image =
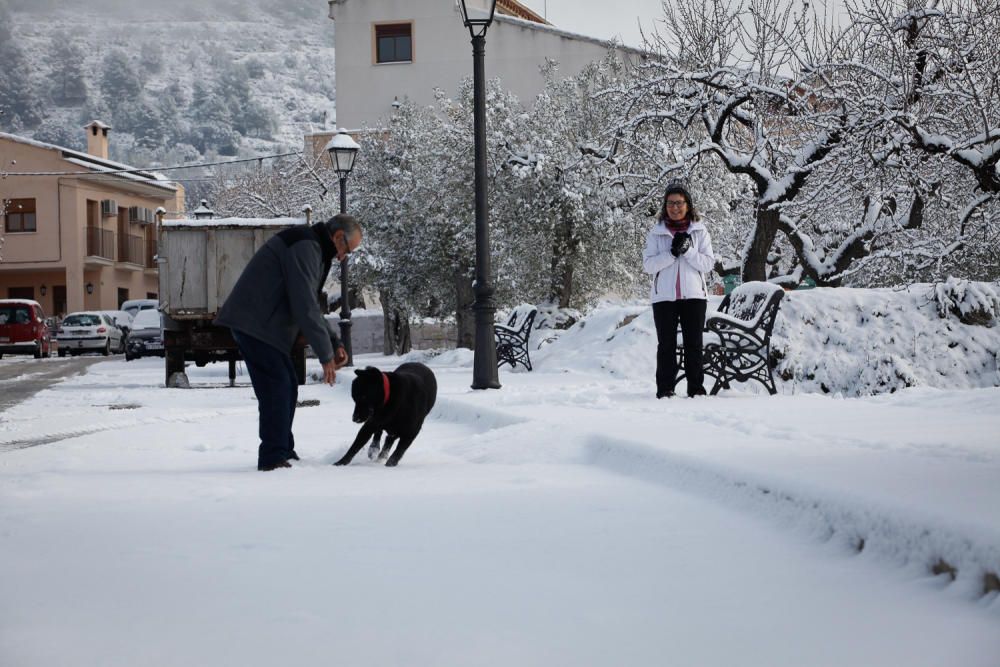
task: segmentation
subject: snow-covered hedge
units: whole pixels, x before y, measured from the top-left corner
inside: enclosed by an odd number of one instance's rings
[[[900,289],[872,289],[830,288],[789,292],[783,301],[772,341],[772,354],[779,360],[775,371],[785,382],[785,390],[842,394],[852,396],[885,393],[912,386],[966,388],[1000,385],[1000,327],[997,322],[996,285],[951,280],[941,284],[918,284]],[[965,317],[977,312],[975,319]]]
[[[787,292],[782,302],[772,339],[772,354],[776,361],[775,376],[782,393],[837,393],[849,397],[892,392],[907,387],[966,388],[1000,386],[1000,284],[950,280],[942,284],[918,284],[896,289],[822,288]],[[575,368],[602,370],[618,377],[654,380],[656,337],[650,309],[646,303],[600,307],[558,336],[538,335],[539,350],[531,355],[536,368],[542,371]],[[734,391],[758,391],[762,388],[754,385],[737,385]],[[710,310],[718,305],[718,298],[712,298]]]

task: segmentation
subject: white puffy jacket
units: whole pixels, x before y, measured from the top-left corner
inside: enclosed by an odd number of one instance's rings
[[[688,230],[691,237],[691,245],[687,252],[676,258],[670,252],[673,235],[667,228],[665,222],[661,220],[648,232],[643,258],[644,271],[654,276],[650,297],[652,302],[669,301],[680,299],[707,299],[707,291],[704,274],[712,270],[714,266],[714,256],[709,233],[705,225],[700,221],[692,222]]]

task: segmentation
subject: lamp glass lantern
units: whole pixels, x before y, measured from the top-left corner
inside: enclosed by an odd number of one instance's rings
[[[483,33],[491,24],[493,20],[496,6],[496,0],[486,0],[485,7],[480,0],[460,0],[460,5],[464,24],[470,31],[475,36],[477,29]]]
[[[86,285],[86,290],[87,294],[93,294],[94,290],[94,286],[92,282],[88,282]]]
[[[325,148],[329,155],[333,167],[340,178],[345,178],[350,174],[353,169],[356,156],[360,148],[359,144],[348,134],[343,130],[339,130],[337,134],[328,142]]]

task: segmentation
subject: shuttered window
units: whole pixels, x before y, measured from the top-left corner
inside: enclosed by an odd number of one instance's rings
[[[397,23],[395,24],[384,24],[375,26],[376,63],[412,62],[412,23]]]
[[[5,230],[8,233],[27,232],[35,232],[37,228],[36,221],[36,199],[11,199],[4,202],[5,216]]]

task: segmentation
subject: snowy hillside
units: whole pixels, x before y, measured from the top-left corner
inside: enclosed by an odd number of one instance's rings
[[[301,148],[303,133],[334,126],[334,69],[333,22],[328,19],[326,2],[311,0],[259,0],[200,2],[185,0],[163,3],[152,0],[92,0],[82,4],[49,0],[6,0],[13,37],[7,46],[18,49],[24,60],[19,71],[27,78],[42,119],[19,119],[10,111],[0,116],[0,128],[57,143],[77,142],[73,147],[83,147],[82,125],[94,115],[114,125],[111,142],[112,158],[142,164],[190,159],[217,152],[224,154],[263,154]],[[200,142],[196,127],[220,120],[219,112],[238,113],[254,103],[261,105],[256,115],[230,148],[210,137]],[[121,75],[127,91],[132,73],[137,76],[142,89],[109,100],[107,81]],[[60,76],[78,66],[86,90],[65,95],[65,88],[57,89]],[[109,72],[108,55],[113,52],[125,55],[129,72]],[[211,96],[230,95],[221,106]]]

